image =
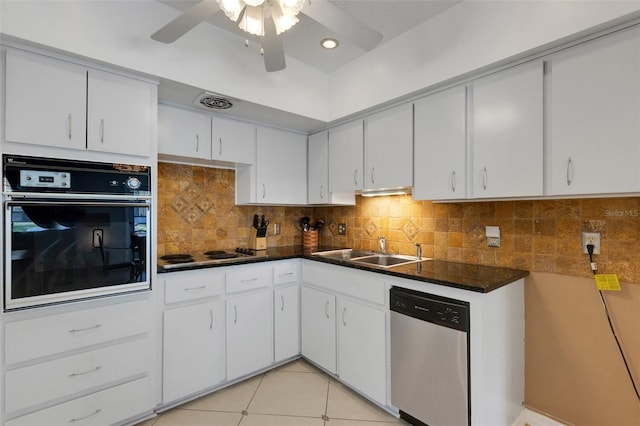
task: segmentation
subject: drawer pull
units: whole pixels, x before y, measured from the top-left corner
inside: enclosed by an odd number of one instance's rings
[[[257,277],[253,277],[255,278],[245,279],[241,280],[242,283],[246,283],[258,281],[258,278]]]
[[[196,287],[184,288],[184,291],[189,292],[198,291],[202,290],[206,288],[207,287],[203,285],[203,286]]]
[[[102,369],[102,367],[100,366],[96,366],[96,367],[90,370],[82,372],[76,373],[72,373],[67,376],[71,378],[90,374],[96,372]]]
[[[96,330],[102,327],[102,324],[96,324],[96,325],[89,327],[78,329],[72,329],[68,331],[70,334],[79,333],[87,331]]]
[[[72,423],[84,420],[98,414],[103,410],[99,408],[100,409],[97,409],[92,413],[88,415],[82,417],[72,418],[70,421],[69,419],[69,423]]]
[[[293,272],[289,272],[287,273],[283,273],[279,274],[279,276],[284,277],[288,276],[292,276],[293,274]]]

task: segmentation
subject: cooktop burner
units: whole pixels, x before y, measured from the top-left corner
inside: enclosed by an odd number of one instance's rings
[[[211,250],[203,252],[187,253],[171,254],[158,257],[158,265],[161,269],[166,270],[189,267],[194,267],[218,264],[232,263],[259,256],[257,252],[247,249],[236,249],[235,251]],[[263,255],[267,256],[265,251]]]
[[[180,253],[182,254],[174,254],[161,256],[160,259],[170,264],[178,264],[192,262],[194,261],[193,256],[190,254],[186,254]]]
[[[208,257],[210,259],[230,259],[234,258],[239,257],[239,254],[216,250],[214,251],[208,251],[203,254]]]

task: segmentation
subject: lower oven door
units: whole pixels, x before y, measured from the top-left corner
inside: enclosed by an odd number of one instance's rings
[[[4,242],[5,246],[4,309],[9,310],[150,289],[149,263],[146,258],[151,244],[146,235],[147,227],[150,223],[150,206],[148,202],[44,200],[12,200],[5,202],[5,225]]]

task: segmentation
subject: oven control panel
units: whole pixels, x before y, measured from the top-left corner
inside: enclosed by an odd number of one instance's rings
[[[34,170],[20,170],[20,184],[22,187],[59,188],[63,189],[71,187],[71,177],[69,172],[42,171]]]

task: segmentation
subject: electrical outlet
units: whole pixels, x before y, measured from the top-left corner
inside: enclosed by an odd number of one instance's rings
[[[600,254],[600,233],[582,232],[582,245],[583,253],[588,253],[587,248],[587,244],[594,244],[594,254]]]
[[[345,223],[339,223],[338,226],[338,234],[341,235],[346,235],[347,233],[347,228]]]
[[[500,237],[487,237],[488,247],[492,247],[499,248],[500,246]]]
[[[103,238],[104,234],[102,229],[97,228],[93,230],[92,247],[97,248],[103,246]]]

